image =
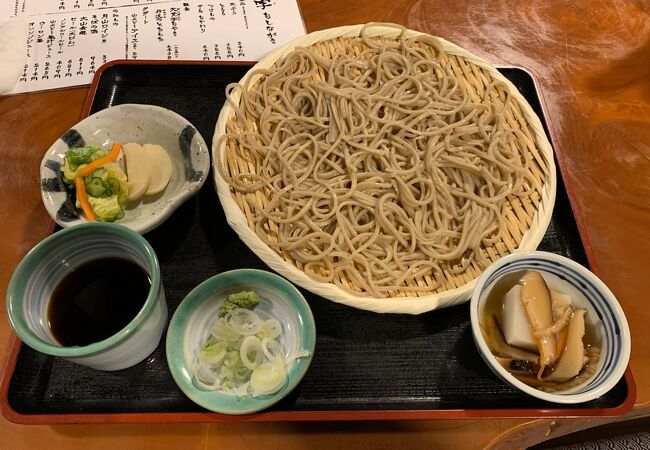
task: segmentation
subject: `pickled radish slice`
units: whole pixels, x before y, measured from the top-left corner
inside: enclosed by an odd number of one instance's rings
[[[143,144],[143,150],[148,154],[150,162],[150,170],[151,176],[149,184],[144,195],[155,195],[165,190],[171,178],[173,171],[173,166],[171,158],[166,150],[162,146],[155,144]]]
[[[149,185],[151,177],[149,156],[138,143],[128,143],[123,145],[122,149],[125,156],[127,172],[127,176],[129,185],[128,196],[128,201],[134,202],[140,199],[145,193]]]

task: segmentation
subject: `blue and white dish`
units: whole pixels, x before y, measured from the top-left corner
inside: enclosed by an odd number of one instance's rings
[[[201,188],[209,172],[210,162],[208,148],[203,138],[192,124],[171,110],[153,105],[133,104],[123,104],[104,109],[84,119],[63,134],[47,151],[41,163],[40,171],[42,200],[49,214],[57,224],[64,228],[87,222],[82,213],[75,205],[75,193],[63,183],[61,168],[68,148],[94,145],[109,150],[114,142],[125,144],[131,142],[142,144],[148,143],[162,145],[171,156],[173,169],[172,176],[164,192],[155,196],[143,197],[138,203],[126,207],[124,217],[116,222],[143,234],[155,228],[163,222],[184,202]]]
[[[631,346],[630,330],[624,313],[616,298],[603,282],[587,269],[579,264],[563,256],[539,251],[513,253],[500,259],[488,267],[479,278],[470,303],[470,313],[473,336],[480,354],[491,370],[503,380],[520,390],[530,395],[550,402],[567,404],[587,402],[603,395],[615,386],[624,374],[630,358]],[[570,295],[573,306],[587,310],[586,325],[594,331],[601,347],[601,352],[596,371],[591,377],[581,384],[566,390],[550,393],[539,390],[520,381],[499,364],[491,352],[480,329],[479,319],[491,291],[506,274],[533,269],[540,272],[548,287]]]
[[[180,388],[192,401],[211,411],[235,415],[247,414],[268,408],[289,394],[298,384],[307,372],[315,350],[316,336],[315,322],[308,304],[298,289],[283,278],[270,272],[253,269],[239,269],[218,274],[202,282],[186,296],[173,315],[167,332],[166,345],[167,362],[174,380]],[[291,361],[287,368],[287,381],[276,393],[261,396],[239,395],[219,390],[206,390],[194,381],[193,370],[199,349],[209,336],[211,327],[218,318],[219,309],[227,295],[244,290],[253,290],[263,299],[254,310],[263,320],[274,318],[280,322],[283,332],[278,340],[285,351],[285,356]],[[305,352],[306,356],[293,359],[292,355]]]

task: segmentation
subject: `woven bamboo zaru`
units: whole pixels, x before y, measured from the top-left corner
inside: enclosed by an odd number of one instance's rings
[[[499,242],[481,250],[487,264],[515,251],[535,249],[544,235],[552,213],[556,187],[555,170],[552,150],[539,119],[517,89],[490,64],[442,38],[435,38],[444,52],[439,62],[454,73],[475,101],[490,102],[500,106],[509,94],[511,99],[506,110],[506,122],[508,127],[521,131],[526,145],[520,151],[528,153],[530,177],[535,190],[527,197],[509,196],[505,211],[505,226]],[[216,188],[229,224],[255,253],[274,270],[299,285],[325,298],[359,308],[373,311],[417,314],[468,300],[476,280],[485,267],[473,262],[464,272],[457,274],[444,272],[438,280],[443,282],[435,289],[428,292],[410,290],[407,284],[400,291],[391,292],[389,298],[375,298],[348,292],[331,283],[317,282],[307,276],[300,265],[287,253],[279,254],[268,246],[254,233],[256,218],[251,204],[266,206],[270,195],[261,190],[247,194],[234,191],[216,168],[216,161],[224,161],[225,150],[239,154],[236,162],[224,168],[228,176],[256,171],[254,160],[236,148],[234,140],[224,140],[217,146],[218,138],[228,131],[235,131],[237,126],[233,109],[227,102],[220,114],[214,135],[213,159]],[[324,30],[310,34],[291,43],[264,58],[240,82],[245,83],[253,70],[260,68],[272,68],[274,63],[299,46],[308,47],[328,59],[341,50],[354,55],[363,50],[361,42],[352,40],[360,34],[362,25]],[[394,39],[401,31],[391,26],[374,26],[367,30],[367,35],[389,40]],[[277,241],[277,227],[268,221],[263,228],[269,242]],[[420,286],[432,286],[435,282],[430,274],[414,281]],[[489,90],[491,98],[482,98],[492,81],[499,81],[495,88]],[[340,280],[348,289],[355,290],[355,286],[348,280]],[[423,33],[407,30],[407,36],[415,36]],[[240,101],[235,93],[233,101]]]

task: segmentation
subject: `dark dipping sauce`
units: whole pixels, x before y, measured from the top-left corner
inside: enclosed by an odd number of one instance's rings
[[[83,346],[109,338],[125,327],[138,313],[146,301],[151,285],[150,275],[139,264],[121,257],[107,257],[86,262],[65,276],[59,283],[54,290],[48,306],[48,323],[54,337],[62,346]]]

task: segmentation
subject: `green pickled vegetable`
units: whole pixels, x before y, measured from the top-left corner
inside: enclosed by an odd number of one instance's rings
[[[125,213],[123,207],[127,203],[129,187],[127,175],[116,162],[108,162],[92,171],[91,175],[84,172],[85,177],[83,178],[85,194],[88,198],[89,207],[99,221],[111,222],[123,218]],[[66,153],[63,165],[61,169],[63,173],[63,179],[73,190],[75,181],[79,174],[80,170],[95,161],[106,157],[108,151],[96,146],[87,146],[85,147],[69,148]],[[95,165],[102,162],[98,161]]]
[[[75,172],[81,164],[88,164],[91,162],[103,157],[107,154],[106,150],[95,146],[86,146],[88,147],[69,148],[65,158],[70,170]],[[66,174],[66,178],[73,179],[75,177],[68,177]]]
[[[124,212],[118,201],[117,195],[112,195],[108,197],[98,197],[88,196],[88,200],[91,207],[96,216],[97,220],[111,222],[120,219],[124,216]]]
[[[110,190],[104,181],[100,177],[96,177],[87,177],[85,180],[85,188],[88,195],[94,197],[107,197],[112,194]]]
[[[108,184],[112,193],[118,196],[118,200],[121,205],[126,205],[128,198],[129,184],[128,186],[127,176],[121,168],[116,164],[109,164],[104,167],[105,170],[104,179]]]
[[[74,180],[76,173],[71,169],[68,161],[65,157],[64,162],[64,163],[61,169],[63,173],[63,178],[64,182],[70,185],[74,185]]]

